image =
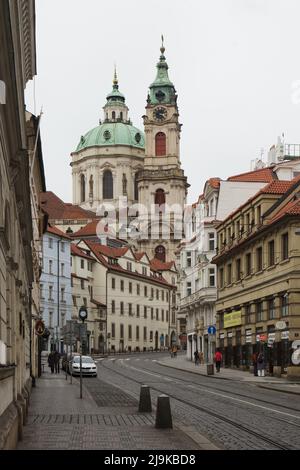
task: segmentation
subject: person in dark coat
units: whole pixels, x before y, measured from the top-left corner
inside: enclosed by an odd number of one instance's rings
[[[252,356],[253,370],[254,376],[257,376],[258,375],[257,370],[257,361],[258,353],[256,352],[254,352]]]
[[[60,355],[58,351],[55,351],[54,355],[54,359],[55,373],[59,373],[60,371]]]
[[[194,360],[196,366],[199,362],[199,353],[197,349],[196,349],[194,353]]]
[[[258,376],[263,377],[265,376],[265,360],[264,356],[262,352],[260,352],[257,357],[257,366]]]
[[[54,351],[53,352],[52,350],[48,356],[48,364],[51,370],[52,375],[54,373],[55,361],[55,356]]]

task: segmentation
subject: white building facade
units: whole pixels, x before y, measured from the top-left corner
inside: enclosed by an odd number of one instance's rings
[[[43,237],[43,268],[40,283],[40,299],[41,313],[46,328],[50,331],[50,335],[43,348],[47,350],[57,350],[62,353],[64,349],[62,329],[67,320],[71,320],[72,314],[71,272],[71,241],[68,236],[55,227],[48,227]]]

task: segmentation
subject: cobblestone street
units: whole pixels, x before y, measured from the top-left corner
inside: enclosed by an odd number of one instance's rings
[[[46,449],[137,449],[178,449],[195,450],[201,448],[179,429],[163,430],[154,428],[155,418],[154,413],[143,414],[138,412],[138,400],[131,395],[124,392],[118,388],[96,379],[87,379],[88,389],[84,386],[83,399],[79,399],[79,380],[74,380],[70,385],[70,376],[66,381],[64,373],[55,376],[45,372],[37,384],[32,394],[27,424],[24,428],[24,438],[19,444],[18,449],[33,449],[37,450]]]

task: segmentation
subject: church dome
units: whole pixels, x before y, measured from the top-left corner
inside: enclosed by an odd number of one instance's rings
[[[105,122],[91,130],[81,137],[80,141],[76,149],[78,151],[91,147],[104,147],[118,145],[122,145],[129,146],[141,149],[145,149],[144,133],[137,128],[128,123],[120,122]]]

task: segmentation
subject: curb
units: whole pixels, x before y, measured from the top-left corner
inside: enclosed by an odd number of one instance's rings
[[[220,380],[225,380],[234,382],[238,382],[247,384],[251,384],[259,387],[263,387],[264,385],[262,384],[275,383],[273,382],[265,382],[261,384],[257,381],[246,380],[235,378],[224,377],[215,375],[208,375],[199,371],[188,369],[182,367],[178,367],[171,364],[168,364],[162,361],[157,361],[157,364],[167,367],[186,372],[192,373],[196,375],[200,375],[209,378]],[[286,383],[281,383],[276,382],[277,385],[286,385]],[[289,393],[300,394],[300,393],[296,392],[286,392]],[[273,390],[274,390],[272,387],[264,387]],[[293,382],[287,382],[290,383],[295,383]]]

